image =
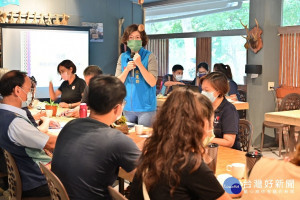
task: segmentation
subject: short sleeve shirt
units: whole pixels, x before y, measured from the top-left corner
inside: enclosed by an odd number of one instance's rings
[[[190,173],[190,169],[185,168],[182,172],[180,179],[180,183],[175,190],[172,197],[170,195],[170,188],[167,180],[162,174],[161,178],[149,192],[150,199],[161,200],[171,199],[174,200],[189,200],[193,199],[206,200],[213,200],[217,199],[224,194],[224,190],[212,172],[202,160],[200,167],[194,172]],[[135,177],[132,184],[130,195],[130,200],[140,200],[144,199],[142,189],[142,180],[136,176]]]
[[[59,90],[61,91],[61,102],[72,103],[80,102],[82,98],[82,94],[86,86],[86,84],[84,80],[75,75],[76,76],[73,82],[70,85],[68,81],[64,81],[58,89]]]
[[[217,139],[218,138],[223,138],[224,134],[236,134],[236,138],[234,144],[232,148],[240,150],[240,146],[238,134],[239,116],[237,111],[235,107],[232,103],[228,102],[226,98],[224,98],[220,105],[218,107],[215,111],[214,122],[214,133]]]
[[[74,119],[67,124],[66,124],[60,133],[57,140],[52,163],[52,171],[59,177],[66,189],[71,199],[108,199],[108,194],[107,187],[113,184],[118,175],[119,167],[122,167],[125,171],[129,172],[135,169],[138,159],[140,155],[140,151],[132,140],[121,132],[91,118]]]
[[[34,125],[30,124],[30,121],[27,116],[25,111],[19,108],[5,104],[0,104],[0,109],[2,109],[10,111],[18,114],[21,117],[17,117],[10,123],[8,131],[8,135],[11,141],[15,143],[16,145],[21,146],[39,149],[43,149],[47,142],[49,138],[49,136],[39,131]]]

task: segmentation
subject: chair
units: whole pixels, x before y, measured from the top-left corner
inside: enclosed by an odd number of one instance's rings
[[[51,197],[52,200],[69,200],[69,197],[63,185],[57,176],[50,170],[44,165],[41,163],[40,162],[40,167],[46,178],[48,185],[50,191]]]
[[[20,176],[16,163],[14,159],[10,153],[4,149],[3,148],[3,152],[6,160],[8,177],[8,181],[9,189],[8,188],[10,199],[13,200],[50,200],[50,197],[22,197],[22,184]]]
[[[248,122],[250,121],[244,119],[240,119],[239,122],[239,131],[238,133],[239,139],[241,146],[242,151],[248,152],[250,149],[251,142],[252,138],[253,128],[251,122]]]
[[[109,193],[113,200],[127,200],[127,198],[126,198],[120,193],[112,187],[110,186],[108,186],[108,189]]]
[[[247,102],[247,94],[245,90],[239,89],[238,89],[240,101],[245,102]],[[246,119],[246,110],[238,110],[240,120],[241,119]]]
[[[272,128],[276,129],[276,135],[278,135],[279,143],[279,155],[281,158],[281,154],[282,144],[283,134],[284,130],[289,130],[289,126],[283,123],[277,123],[266,121],[263,122],[261,140],[260,151],[262,152],[264,141],[264,136],[265,128]],[[300,94],[294,93],[292,93],[287,95],[283,98],[278,110],[279,111],[297,110],[300,109]],[[284,140],[285,142],[285,147],[287,153],[288,151],[288,134],[284,134],[285,138]]]

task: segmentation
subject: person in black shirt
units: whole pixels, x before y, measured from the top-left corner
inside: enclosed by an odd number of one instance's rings
[[[140,155],[140,151],[133,140],[118,130],[110,127],[113,122],[122,115],[125,102],[126,90],[124,85],[117,77],[109,76],[96,76],[90,80],[88,99],[88,104],[91,110],[90,117],[75,119],[66,124],[59,134],[53,156],[52,165],[52,170],[58,177],[64,185],[69,196],[73,200],[80,199],[84,200],[105,199],[111,199],[109,195],[107,187],[113,184],[117,178],[119,169],[121,166],[125,171],[133,173]]]
[[[61,77],[64,81],[58,89],[58,90],[54,91],[52,81],[49,82],[49,89],[50,99],[54,101],[60,96],[61,96],[61,101],[59,105],[60,107],[67,108],[73,108],[79,105],[81,101],[83,92],[86,86],[86,84],[84,80],[80,78],[75,74],[76,72],[76,67],[74,63],[70,60],[64,60],[59,64],[57,68],[57,72],[61,75]]]
[[[198,199],[212,200],[213,199],[224,200],[231,199],[219,183],[214,174],[203,161],[204,147],[203,140],[210,135],[213,125],[213,108],[209,99],[199,93],[195,93],[188,89],[182,88],[178,88],[170,94],[157,115],[156,120],[153,125],[153,134],[145,142],[134,179],[131,185],[130,200],[143,200],[143,183],[145,183],[150,199],[160,200],[171,199],[175,200]]]
[[[227,101],[225,96],[228,92],[229,88],[229,84],[228,83],[227,78],[223,73],[219,72],[212,72],[205,76],[200,79],[200,83],[203,89],[202,94],[208,97],[211,101],[214,108],[215,113],[214,120],[214,133],[216,137],[211,141],[223,146],[230,147],[235,149],[240,150],[240,146],[238,134],[239,116],[237,111],[234,105]]]

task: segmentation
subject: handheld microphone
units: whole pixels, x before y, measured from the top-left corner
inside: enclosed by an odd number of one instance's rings
[[[134,52],[131,52],[130,57],[131,59],[129,60],[133,61],[133,58],[135,54]],[[132,69],[131,73],[131,77],[134,77],[134,69]]]

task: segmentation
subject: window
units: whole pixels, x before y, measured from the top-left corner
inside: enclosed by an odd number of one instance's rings
[[[180,33],[195,32],[228,30],[244,28],[240,25],[240,18],[244,24],[249,24],[249,1],[245,0],[221,0],[219,1],[197,1],[186,3],[187,2],[182,2],[175,5],[160,5],[155,8],[149,8],[145,7],[145,25],[147,34],[157,34]]]
[[[181,38],[179,39],[169,39],[169,74],[172,74],[172,68],[175,64],[179,64],[183,66],[184,68],[183,80],[192,80],[195,78],[196,58],[196,39],[194,38]]]
[[[228,36],[226,37],[213,37],[212,40],[212,65],[216,63],[223,63],[229,65],[231,68],[233,79],[236,83],[240,85],[244,85],[244,76],[246,76],[245,71],[245,67],[247,55],[247,52],[243,45],[244,45],[245,41],[244,37],[238,36]]]
[[[245,68],[247,53],[246,49],[244,47],[245,39],[240,36],[228,36],[224,37],[212,37],[212,53],[211,51],[212,58],[212,66],[216,63],[221,63],[228,64],[231,68],[234,81],[238,84],[242,85],[244,84]],[[181,64],[184,68],[183,80],[194,80],[196,71],[196,38],[181,38],[179,39],[169,39],[169,65],[168,72],[172,75],[172,67],[176,64]]]
[[[282,26],[291,26],[300,25],[300,1],[298,0],[284,0],[283,3],[283,9]]]

